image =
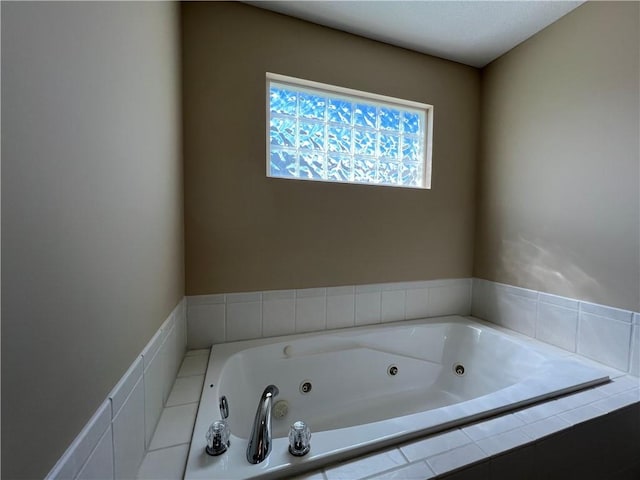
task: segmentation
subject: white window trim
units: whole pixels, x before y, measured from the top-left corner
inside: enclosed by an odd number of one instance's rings
[[[302,178],[297,178],[293,180],[314,181],[318,182],[365,185],[384,187],[404,188],[424,190],[422,189],[431,189],[433,123],[434,109],[433,105],[352,89],[283,75],[270,72],[266,72],[266,100],[265,104],[266,114],[266,175],[270,178],[278,178],[270,176],[270,93],[269,84],[273,81],[289,85],[293,87],[307,87],[360,98],[369,102],[374,101],[390,107],[404,106],[425,111],[426,127],[424,133],[424,142],[425,164],[423,170],[423,187],[414,186],[356,182],[322,180]]]

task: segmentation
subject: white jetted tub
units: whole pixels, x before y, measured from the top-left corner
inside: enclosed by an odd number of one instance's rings
[[[603,371],[593,368],[536,341],[506,334],[487,325],[467,318],[454,316],[215,345],[212,349],[188,458],[185,479],[282,478],[409,439],[457,426],[531,403],[607,381],[608,377]],[[246,458],[247,444],[262,391],[270,384],[276,385],[280,392],[273,400],[272,430],[272,452],[262,463],[250,464]],[[205,454],[205,436],[211,423],[222,418],[219,402],[222,396],[227,398],[230,448],[219,457]],[[312,433],[310,453],[302,457],[294,457],[288,451],[289,426],[298,419],[308,423]]]

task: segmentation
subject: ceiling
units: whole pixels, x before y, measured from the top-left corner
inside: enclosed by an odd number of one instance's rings
[[[249,4],[369,38],[476,67],[483,67],[583,3],[582,1],[437,1],[432,0],[410,1],[400,0],[390,1],[248,1]]]

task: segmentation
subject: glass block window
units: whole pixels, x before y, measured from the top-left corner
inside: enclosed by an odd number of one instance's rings
[[[267,173],[269,177],[349,183],[359,183],[412,188],[430,188],[431,161],[431,144],[433,107],[429,105],[267,73]]]

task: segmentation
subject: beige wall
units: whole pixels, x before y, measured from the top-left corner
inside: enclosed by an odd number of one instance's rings
[[[2,479],[43,478],[183,295],[182,184],[180,156],[178,9],[170,3],[2,3]]]
[[[479,97],[479,70],[430,57],[283,16],[241,3],[182,3],[183,76],[184,90],[186,280],[187,294],[195,294],[470,276],[472,271],[474,216],[474,180],[476,159]],[[265,178],[265,72],[272,72],[431,104],[435,106],[432,189],[428,191]]]
[[[483,278],[638,311],[640,307],[640,158],[639,154],[640,58],[639,3],[594,2],[585,4],[488,66],[483,72],[482,154],[479,169],[479,204],[474,275]]]

